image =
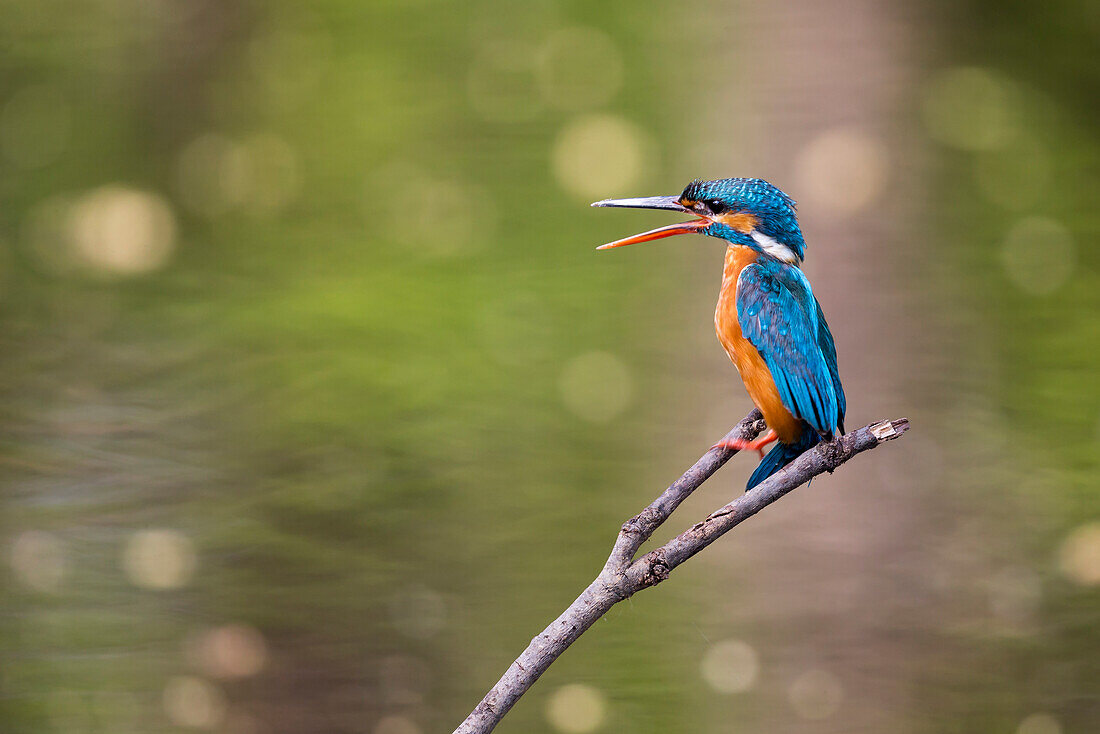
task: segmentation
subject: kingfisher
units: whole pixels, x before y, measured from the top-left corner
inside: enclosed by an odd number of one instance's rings
[[[805,252],[805,242],[797,220],[795,200],[774,185],[757,178],[731,178],[707,181],[693,180],[679,195],[595,201],[591,206],[671,210],[695,216],[693,220],[665,226],[602,245],[599,251],[684,234],[702,234],[722,240],[726,245],[724,268],[714,320],[717,337],[740,375],[749,396],[765,418],[767,430],[755,440],[727,439],[713,447],[758,451],[762,459],[748,481],[746,491],[756,486],[808,449],[843,432],[846,401],[838,370],[835,343],[820,305],[801,267]],[[764,448],[774,442],[775,446],[765,455]]]

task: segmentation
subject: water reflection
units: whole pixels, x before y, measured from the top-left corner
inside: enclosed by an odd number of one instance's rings
[[[0,112],[0,151],[12,163],[21,168],[31,169],[44,167],[56,161],[62,154],[68,144],[72,126],[71,109],[62,91],[54,86],[37,84],[20,89],[9,97]]]
[[[1005,270],[1012,283],[1027,293],[1041,295],[1052,293],[1062,286],[1074,272],[1076,261],[1074,244],[1070,232],[1060,223],[1047,217],[1029,217],[1014,223],[1005,238],[1002,255]]]
[[[631,6],[530,3],[225,3],[7,3],[0,55],[7,83],[0,95],[0,317],[3,456],[2,543],[9,580],[1,616],[0,730],[18,732],[421,733],[453,727],[522,647],[599,569],[616,528],[748,408],[709,325],[721,248],[701,238],[599,257],[591,248],[636,226],[586,208],[594,198],[673,192],[692,176],[763,175],[801,200],[812,278],[838,338],[854,423],[908,413],[916,428],[900,445],[815,483],[710,550],[667,584],[618,607],[549,671],[500,731],[926,731],[951,720],[959,731],[1047,734],[1088,730],[1100,535],[1095,516],[1097,267],[1091,242],[1096,138],[1084,92],[1095,53],[1080,9],[1062,3],[1033,18],[980,24],[977,5],[902,23],[911,3]],[[751,461],[735,460],[684,507],[686,525],[739,491]]]
[[[841,682],[834,674],[822,669],[810,669],[798,676],[790,685],[788,692],[790,703],[800,717],[810,720],[826,719],[837,713],[844,699],[844,691]]]
[[[550,105],[565,110],[579,110],[597,108],[611,101],[622,87],[624,73],[622,57],[610,36],[594,28],[580,27],[569,27],[557,30],[550,34],[541,49],[538,61],[538,82],[543,99]]]

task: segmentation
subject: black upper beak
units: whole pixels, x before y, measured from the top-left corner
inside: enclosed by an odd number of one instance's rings
[[[712,224],[710,220],[684,207],[676,196],[658,196],[652,197],[604,200],[592,203],[593,207],[614,207],[670,210],[692,214],[698,218],[686,222],[665,226],[603,245],[597,248],[601,250],[624,246],[682,234],[701,233]]]
[[[622,199],[609,199],[595,202],[590,205],[596,207],[609,207],[655,209],[670,210],[688,213],[693,212],[680,204],[678,196],[655,196],[651,197],[628,198]]]

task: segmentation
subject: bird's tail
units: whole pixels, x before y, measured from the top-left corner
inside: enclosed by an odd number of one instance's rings
[[[821,439],[817,432],[807,429],[802,434],[794,443],[786,444],[778,441],[762,460],[749,479],[746,487],[746,491],[750,490],[784,467],[804,452],[819,443]]]

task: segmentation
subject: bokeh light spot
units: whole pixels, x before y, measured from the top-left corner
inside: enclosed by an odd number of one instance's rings
[[[202,671],[210,677],[224,679],[244,678],[255,675],[263,669],[267,659],[267,646],[262,634],[251,626],[240,624],[228,624],[208,630],[199,636],[193,643],[191,655]]]
[[[0,113],[0,149],[6,159],[17,166],[28,169],[42,167],[55,161],[65,149],[71,132],[71,111],[68,103],[60,91],[52,86],[36,85],[19,90],[10,97]]]
[[[603,352],[591,352],[576,357],[566,364],[561,375],[559,384],[563,400],[567,408],[580,418],[593,423],[604,423],[614,418],[624,411],[630,403],[633,391],[632,380],[627,366],[616,356]]]
[[[405,716],[395,715],[387,716],[379,720],[372,730],[372,734],[421,734],[421,729],[409,718]]]
[[[1021,220],[1011,228],[1005,240],[1002,251],[1002,262],[1009,279],[1023,291],[1037,295],[1053,293],[1071,277],[1076,263],[1074,242],[1070,233],[1061,223],[1045,217],[1030,217]]]
[[[439,593],[421,584],[407,587],[393,596],[389,604],[390,619],[395,628],[404,635],[416,639],[427,639],[438,633],[445,624],[447,615],[446,604]]]
[[[188,728],[203,729],[212,729],[218,726],[224,717],[226,706],[225,697],[219,689],[203,679],[191,676],[178,676],[169,680],[163,691],[163,704],[167,718],[175,725]]]
[[[210,218],[243,206],[258,215],[267,215],[280,209],[297,195],[300,185],[297,157],[293,149],[280,137],[271,133],[257,133],[240,144],[218,133],[207,133],[189,143],[180,154],[177,164],[177,178],[181,199],[188,208],[198,214]]]
[[[406,655],[393,655],[383,659],[379,664],[381,684],[378,697],[385,705],[397,707],[418,705],[423,702],[426,693],[430,685],[431,669],[422,659]]]
[[[568,684],[557,689],[548,699],[546,713],[548,721],[556,730],[570,734],[582,734],[596,730],[604,721],[606,708],[603,695],[594,687],[584,684]]]
[[[606,34],[593,28],[573,27],[560,29],[550,35],[539,54],[538,67],[539,88],[543,99],[550,105],[559,109],[572,110],[590,109],[604,104],[620,90],[623,77],[623,64],[621,56],[612,39]]]
[[[364,213],[369,225],[393,241],[407,246],[410,252],[419,256],[448,257],[474,251],[495,236],[497,216],[493,198],[479,187],[461,182],[438,178],[404,161],[394,161],[373,171],[367,176],[364,189]],[[393,187],[398,181],[405,190],[417,191],[416,204],[403,208],[399,216],[394,216]]]
[[[1051,177],[1050,155],[1044,146],[1031,136],[1020,136],[1004,149],[980,153],[974,161],[974,176],[978,191],[989,201],[1009,209],[1022,209],[1038,201],[1047,190]]]
[[[63,545],[57,537],[49,533],[35,530],[28,530],[19,534],[11,544],[9,559],[14,572],[21,582],[33,589],[44,592],[55,592],[59,590],[65,571],[65,557]]]
[[[243,146],[251,177],[247,205],[257,214],[269,214],[277,211],[295,199],[301,189],[301,178],[297,155],[293,147],[281,137],[273,133],[258,133],[246,139]]]
[[[75,203],[69,217],[69,232],[74,253],[86,266],[105,274],[134,275],[150,272],[166,264],[175,246],[176,224],[171,208],[163,198],[153,193],[113,185],[101,187],[87,194]]]
[[[759,671],[759,663],[756,651],[745,642],[730,639],[719,642],[709,648],[701,661],[701,674],[705,682],[716,691],[723,693],[735,693],[747,691],[755,684]]]
[[[559,133],[554,145],[552,157],[553,171],[558,182],[565,190],[583,200],[620,196],[639,183],[643,175],[644,163],[650,147],[645,136],[639,128],[627,120],[611,115],[593,115],[574,120]]]
[[[931,136],[942,143],[965,150],[992,150],[1003,146],[1011,140],[1018,131],[1019,100],[1015,86],[1009,79],[989,69],[974,67],[959,67],[945,70],[934,76],[927,84],[924,91],[922,113],[925,126]]]
[[[331,64],[332,50],[332,41],[316,20],[308,15],[300,6],[294,6],[293,12],[304,17],[285,19],[283,26],[276,27],[257,36],[248,49],[248,60],[253,71],[276,104],[285,107],[292,107],[304,101],[318,85]]]
[[[405,222],[410,222],[418,245],[434,255],[451,255],[472,249],[494,236],[495,224],[495,208],[490,198],[480,194],[475,190],[452,181],[437,180],[429,182],[418,193],[424,203]]]
[[[815,206],[827,215],[845,215],[854,213],[871,203],[882,191],[887,180],[888,154],[884,145],[880,140],[856,129],[834,128],[823,132],[811,140],[795,159],[801,199],[806,203]]]
[[[827,719],[837,712],[842,702],[844,694],[841,682],[833,673],[819,669],[812,669],[798,676],[792,683],[788,692],[788,696],[792,706],[800,717],[811,720]]]
[[[125,547],[122,559],[123,568],[131,582],[140,587],[151,589],[173,589],[185,585],[190,579],[197,564],[195,550],[189,538],[178,531],[169,529],[149,529],[136,532],[129,539]]]
[[[1062,728],[1058,720],[1049,714],[1041,713],[1037,713],[1029,716],[1022,720],[1017,729],[1016,734],[1062,734]]]
[[[240,145],[220,134],[208,133],[189,143],[181,152],[177,164],[177,177],[181,199],[188,208],[197,213],[208,217],[217,215],[241,203],[247,192],[249,173],[245,151]]]
[[[1064,539],[1059,551],[1059,566],[1061,571],[1068,579],[1082,586],[1094,586],[1100,584],[1100,522],[1094,521],[1077,527]]]

